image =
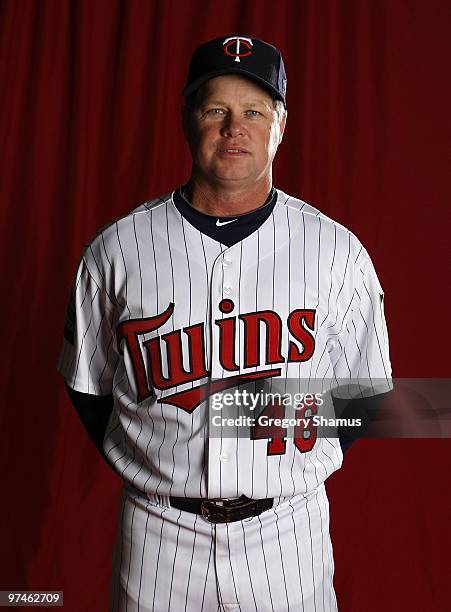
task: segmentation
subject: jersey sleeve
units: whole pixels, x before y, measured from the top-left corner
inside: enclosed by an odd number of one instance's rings
[[[384,293],[369,255],[364,251],[363,257],[359,258],[360,264],[356,267],[354,275],[354,292],[350,311],[341,333],[331,341],[332,347],[330,354],[334,377],[338,385],[333,394],[337,397],[365,397],[387,392],[393,388],[387,327],[384,312]]]
[[[113,331],[114,309],[109,299],[107,290],[102,285],[102,277],[98,274],[98,270],[91,271],[85,254],[78,267],[67,310],[63,342],[57,366],[58,370],[64,377],[68,386],[76,391],[93,395],[109,395],[112,391],[113,379],[117,361],[117,353]]]

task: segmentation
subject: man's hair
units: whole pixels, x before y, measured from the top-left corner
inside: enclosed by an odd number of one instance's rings
[[[274,108],[275,109],[278,116],[279,122],[281,122],[283,117],[286,113],[285,105],[284,105],[283,101],[279,99],[273,98],[273,102]]]

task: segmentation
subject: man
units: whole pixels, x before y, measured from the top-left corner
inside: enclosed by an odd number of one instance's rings
[[[333,587],[333,563],[325,479],[342,464],[342,452],[337,438],[320,436],[311,419],[322,399],[300,403],[306,422],[293,425],[291,436],[275,419],[267,429],[260,417],[284,416],[282,402],[261,402],[253,419],[245,393],[276,389],[306,391],[302,381],[365,378],[389,380],[391,375],[381,289],[369,256],[355,236],[311,206],[272,187],[272,163],[284,133],[287,118],[285,69],[279,50],[261,40],[237,35],[209,41],[194,52],[184,93],[183,126],[193,159],[190,181],[176,191],[146,203],[99,232],[83,253],[69,309],[60,364],[71,397],[87,429],[111,465],[124,480],[110,597],[110,611],[204,610],[327,611],[338,609]],[[239,389],[231,404],[225,395]],[[249,416],[243,427],[237,420]]]

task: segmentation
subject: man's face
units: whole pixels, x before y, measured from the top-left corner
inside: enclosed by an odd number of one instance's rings
[[[209,80],[199,91],[195,108],[186,110],[184,117],[185,132],[192,156],[194,171],[209,182],[223,187],[232,185],[241,188],[271,176],[271,165],[281,139],[285,125],[285,114],[280,122],[271,94],[251,80],[237,75],[224,75]]]

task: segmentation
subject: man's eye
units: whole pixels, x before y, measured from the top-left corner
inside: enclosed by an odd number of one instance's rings
[[[247,111],[247,115],[250,116],[255,117],[259,115],[260,115],[259,111],[258,111],[251,109]]]
[[[212,108],[207,111],[207,114],[214,115],[222,115],[224,112],[224,110],[220,108]]]

